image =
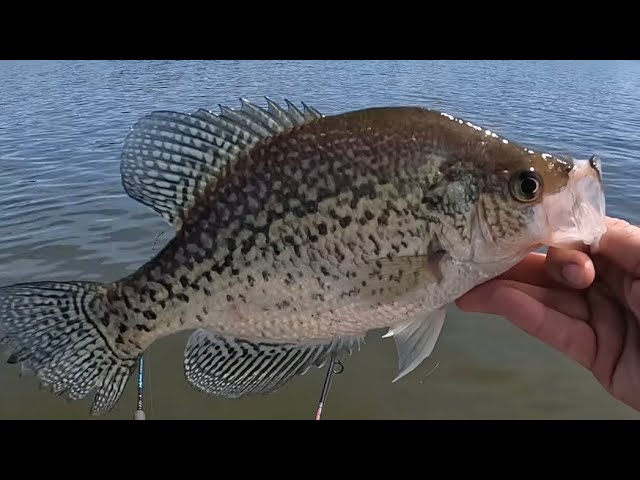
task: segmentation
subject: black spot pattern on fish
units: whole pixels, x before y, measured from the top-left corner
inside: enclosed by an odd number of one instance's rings
[[[260,141],[252,149],[239,152],[212,187],[204,190],[184,216],[182,228],[153,261],[132,276],[131,282],[164,284],[162,311],[184,303],[205,301],[244,304],[251,295],[260,300],[285,286],[301,293],[310,288],[310,295],[331,292],[330,298],[341,300],[360,295],[379,295],[385,287],[369,291],[366,281],[356,278],[361,268],[377,269],[376,280],[401,285],[405,276],[394,270],[381,277],[380,259],[391,262],[398,256],[429,252],[427,245],[431,238],[441,233],[443,215],[463,239],[468,235],[468,212],[460,211],[458,190],[446,187],[452,178],[473,180],[462,186],[464,201],[472,203],[477,197],[475,164],[466,161],[472,148],[468,140],[457,142],[452,128],[437,115],[418,109],[391,109],[378,112],[360,112],[318,120]],[[296,305],[278,297],[275,308],[293,310]],[[130,309],[131,301],[123,290],[116,295]],[[445,142],[432,132],[445,127],[441,135],[453,135]],[[159,296],[149,294],[148,300],[156,303]],[[152,318],[150,328],[156,328]]]

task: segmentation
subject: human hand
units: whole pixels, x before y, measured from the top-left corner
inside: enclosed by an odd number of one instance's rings
[[[607,231],[601,240],[597,253],[590,256],[580,251],[551,248],[547,254],[532,253],[504,275],[476,287],[458,300],[456,305],[463,310],[503,316],[528,333],[565,354],[591,371],[595,377],[613,397],[640,411],[640,229],[622,220],[606,217]]]

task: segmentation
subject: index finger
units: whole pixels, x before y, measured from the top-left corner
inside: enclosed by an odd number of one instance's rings
[[[621,219],[606,217],[607,232],[601,238],[597,252],[597,254],[608,258],[616,264],[622,269],[632,274],[633,276],[640,277],[640,228],[637,227]]]
[[[547,288],[567,288],[580,289],[587,288],[593,281],[595,274],[593,264],[589,256],[580,251],[554,248],[549,248],[547,254],[535,252],[528,255],[521,261],[509,270],[498,277],[500,279],[511,280]],[[573,270],[566,270],[566,266]]]

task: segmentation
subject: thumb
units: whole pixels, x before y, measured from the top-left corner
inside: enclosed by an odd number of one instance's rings
[[[583,289],[589,287],[593,282],[595,278],[595,267],[590,257],[585,253],[581,251],[556,248],[551,247],[548,251],[545,266],[548,275],[556,281],[566,286],[577,289]]]

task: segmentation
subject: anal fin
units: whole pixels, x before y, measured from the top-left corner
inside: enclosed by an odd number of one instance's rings
[[[385,338],[393,336],[398,353],[399,372],[393,382],[395,382],[409,373],[419,366],[426,358],[430,356],[440,335],[446,316],[446,306],[432,312],[425,318],[414,319],[397,325],[389,329],[388,333],[382,337]]]
[[[361,337],[343,337],[325,342],[303,343],[299,344],[291,343],[255,342],[221,335],[199,328],[189,337],[184,354],[184,364],[186,380],[195,388],[203,393],[233,398],[251,395],[264,395],[272,393],[280,388],[295,376],[304,374],[313,366],[321,367],[332,355],[346,352],[351,353],[354,348],[359,348]]]

